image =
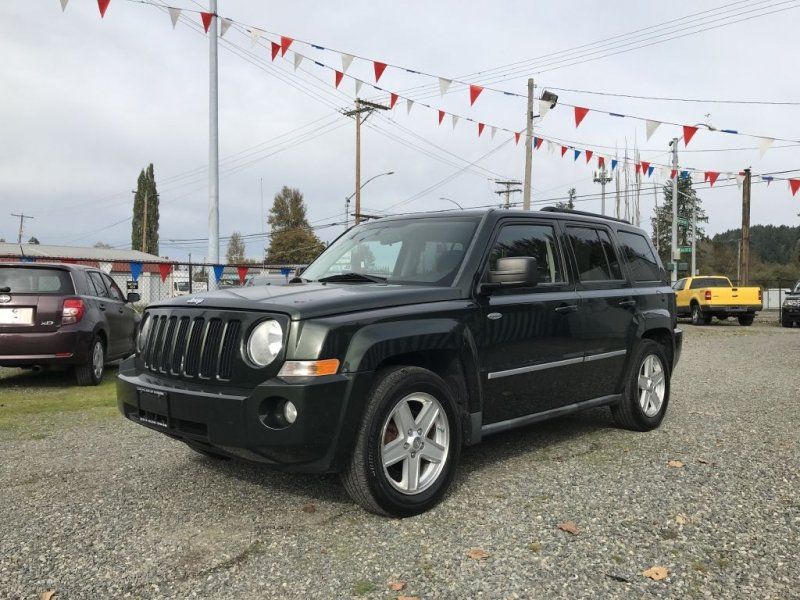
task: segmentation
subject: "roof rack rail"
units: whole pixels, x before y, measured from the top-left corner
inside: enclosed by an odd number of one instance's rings
[[[548,206],[540,209],[541,211],[550,212],[554,212],[601,218],[631,225],[630,221],[623,219],[608,216],[596,213],[586,211],[582,211],[566,208],[562,208],[554,206]]]

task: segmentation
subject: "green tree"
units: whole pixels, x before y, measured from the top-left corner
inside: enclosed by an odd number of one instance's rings
[[[691,246],[692,203],[696,201],[697,226],[697,237],[698,241],[706,239],[704,228],[700,224],[708,222],[708,218],[702,206],[702,201],[697,195],[693,187],[691,177],[678,177],[678,247]],[[655,211],[655,217],[652,222],[653,226],[653,239],[660,251],[661,258],[664,263],[672,262],[671,255],[672,197],[672,180],[665,182],[663,189],[664,201]]]
[[[229,240],[226,255],[228,264],[240,264],[244,262],[245,256],[245,245],[241,235],[238,231],[233,231]]]
[[[34,236],[32,236],[28,241],[27,243],[33,245],[39,245],[40,243],[38,239]]]
[[[155,255],[159,255],[159,201],[152,162],[147,168],[142,170],[138,178],[137,189],[134,197],[132,227],[131,248],[135,250],[141,250]],[[147,205],[146,216],[146,248],[142,247],[145,210],[145,200]]]
[[[324,249],[324,245],[313,232],[306,218],[306,209],[302,194],[299,190],[284,186],[280,192],[275,195],[273,204],[268,217],[268,223],[271,228],[270,242],[267,252],[266,261],[271,264],[303,264],[311,262]]]
[[[109,244],[101,241],[99,241],[94,244],[94,248],[103,249],[110,249],[113,247]]]
[[[577,196],[576,188],[573,187],[568,190],[568,202],[556,202],[555,206],[560,209],[564,209],[573,210],[575,206],[575,200]]]

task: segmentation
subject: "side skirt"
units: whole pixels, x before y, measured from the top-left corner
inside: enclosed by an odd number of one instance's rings
[[[614,404],[620,401],[622,397],[621,394],[613,394],[552,409],[538,413],[515,418],[500,422],[483,425],[480,431],[483,436],[497,433],[554,418],[574,413],[591,408],[607,405]]]

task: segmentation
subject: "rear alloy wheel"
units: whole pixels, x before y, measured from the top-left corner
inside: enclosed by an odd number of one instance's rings
[[[99,336],[95,336],[91,348],[91,352],[87,364],[76,366],[75,372],[78,385],[85,386],[94,385],[98,385],[102,380],[105,364],[105,347],[102,340]]]
[[[669,401],[670,383],[669,363],[663,347],[651,339],[642,339],[632,360],[627,382],[620,401],[611,407],[613,417],[618,424],[626,428],[639,431],[647,431],[658,427],[663,419]]]
[[[461,446],[461,432],[457,409],[446,383],[434,373],[423,368],[407,366],[394,368],[381,373],[372,390],[358,434],[352,457],[342,473],[342,481],[350,496],[364,508],[377,514],[400,517],[411,516],[426,511],[441,500],[453,477]]]
[[[693,325],[706,325],[711,321],[711,316],[704,313],[700,308],[699,304],[693,304],[691,311],[691,321]]]
[[[741,326],[751,326],[754,321],[754,315],[742,315],[738,317],[738,321]]]

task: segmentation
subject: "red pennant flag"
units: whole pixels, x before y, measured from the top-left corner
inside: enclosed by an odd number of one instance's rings
[[[677,173],[677,169],[672,169],[670,173],[670,179],[674,179],[676,177]]]
[[[697,127],[683,125],[684,143],[686,147],[698,129]]]
[[[441,124],[445,116],[445,111],[441,110],[439,110],[438,113],[438,124]]]
[[[515,143],[518,144],[520,139],[521,133],[522,132],[515,132],[514,137],[515,135]]]
[[[396,103],[398,99],[398,95],[395,93],[390,93],[390,109],[392,109]]]
[[[561,146],[561,156],[563,157],[566,153],[568,151],[568,147],[564,146]]]
[[[799,188],[800,190],[800,179],[789,179],[789,184],[792,195],[794,197],[797,192]]]
[[[169,263],[161,263],[157,266],[159,266],[159,271],[162,283],[164,282],[169,275],[172,269],[172,265]]]
[[[645,161],[641,161],[641,170],[643,175],[646,175],[650,166],[650,163]]]
[[[341,82],[343,77],[343,73],[337,70],[335,70],[335,87],[338,88]]]
[[[470,98],[470,105],[474,104],[478,97],[484,89],[482,86],[470,84],[469,88]]]
[[[641,168],[641,164],[639,163],[635,163],[635,174],[639,175]]]
[[[103,18],[110,3],[110,0],[98,0],[98,5],[101,16],[101,18]]]
[[[240,283],[241,284],[243,285],[245,281],[249,268],[246,266],[239,266],[238,268],[237,266],[237,271]]]
[[[536,149],[540,148],[543,142],[543,138],[535,138],[535,147]]]
[[[576,128],[580,125],[582,121],[589,112],[588,108],[579,107],[575,106],[574,109]]]
[[[480,137],[483,131],[485,126],[484,123],[478,123],[478,137]]]
[[[605,160],[604,156],[600,155],[602,156],[598,156],[598,167],[602,169],[603,168],[605,168]]]
[[[281,49],[281,45],[275,42],[271,42],[271,57],[272,61],[274,61],[278,53]]]
[[[374,65],[375,82],[377,83],[385,70],[387,66],[387,64],[376,61],[373,61]]]
[[[710,187],[713,187],[713,185],[717,180],[720,174],[719,172],[714,172],[708,171],[710,172],[705,172],[705,180],[709,181],[710,183]]]
[[[281,56],[284,56],[294,40],[291,38],[285,36],[281,36],[280,49],[281,47]]]
[[[208,33],[213,15],[213,13],[205,12],[201,12],[200,14],[203,26],[206,33]]]
[[[593,151],[587,150],[585,152],[586,160],[587,165],[590,162],[591,158],[593,155]]]

